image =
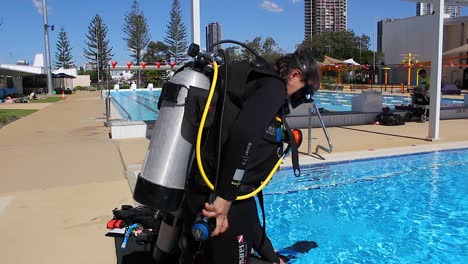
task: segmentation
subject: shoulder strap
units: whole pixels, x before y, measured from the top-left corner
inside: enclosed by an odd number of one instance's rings
[[[287,122],[286,118],[284,114],[284,111],[282,111],[281,116],[285,130],[288,135],[289,141],[289,146],[291,149],[291,156],[294,174],[297,177],[299,177],[301,172],[300,171],[298,153],[298,148],[296,142],[289,126]]]

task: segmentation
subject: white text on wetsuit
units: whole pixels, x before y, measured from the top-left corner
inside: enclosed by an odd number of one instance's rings
[[[246,263],[245,254],[246,256],[246,251],[245,246],[246,248],[246,243],[240,243],[239,246],[239,264],[244,264]]]
[[[241,161],[242,166],[246,166],[249,156],[250,149],[252,145],[251,141],[250,143],[249,141],[248,143],[244,153],[242,157],[242,163]]]

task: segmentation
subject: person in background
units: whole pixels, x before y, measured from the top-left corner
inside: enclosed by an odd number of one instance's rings
[[[418,73],[419,77],[419,83],[427,90],[429,89],[430,83],[430,77],[428,77],[425,69],[421,69]]]
[[[11,96],[7,96],[4,100],[4,103],[14,103],[14,102]]]

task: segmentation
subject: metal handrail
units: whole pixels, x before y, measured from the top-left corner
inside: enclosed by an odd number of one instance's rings
[[[311,150],[311,118],[312,110],[314,110],[317,115],[320,122],[320,124],[324,132],[328,144],[328,148],[325,147],[319,144],[316,146],[315,153],[313,153],[323,159],[318,153],[320,149],[321,149],[330,153],[333,151],[333,145],[321,115],[319,110],[315,103],[313,103],[312,106],[309,111],[309,125],[308,132],[309,136],[308,137],[308,145],[309,143],[308,150],[308,155],[312,155]]]
[[[105,111],[106,121],[105,125],[108,127],[109,127],[110,113],[110,97],[108,94],[105,99]]]

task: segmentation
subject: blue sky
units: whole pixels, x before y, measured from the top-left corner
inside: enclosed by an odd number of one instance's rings
[[[204,32],[207,24],[213,22],[221,22],[224,39],[233,39],[241,41],[250,40],[257,36],[273,38],[281,48],[288,52],[294,51],[296,45],[302,41],[304,36],[304,5],[303,0],[200,0],[201,6],[201,17],[202,47],[205,42]],[[63,26],[68,34],[74,58],[78,65],[82,65],[85,61],[83,54],[85,35],[91,19],[98,13],[103,17],[104,22],[108,27],[108,38],[115,54],[113,60],[118,61],[122,64],[130,59],[123,37],[124,14],[130,9],[132,0],[81,0],[77,1],[59,0],[48,0],[49,14],[49,24],[55,25],[56,30],[50,33],[51,53],[52,61],[54,58],[59,28]],[[14,63],[18,60],[26,60],[31,63],[35,53],[42,53],[44,49],[42,7],[42,0],[14,0],[3,1],[0,16],[0,63]],[[373,42],[375,20],[385,18],[401,18],[415,16],[417,4],[398,0],[348,0],[348,29],[353,30],[357,34],[367,34]],[[139,0],[140,6],[148,20],[152,41],[163,41],[170,13],[172,0]],[[191,0],[181,0],[182,16],[190,37],[191,18],[190,13]],[[466,15],[466,7],[461,13]]]

